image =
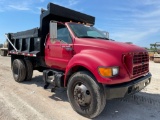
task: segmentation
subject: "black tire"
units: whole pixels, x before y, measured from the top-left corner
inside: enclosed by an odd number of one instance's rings
[[[71,76],[71,77],[69,80],[69,82],[67,88],[67,93],[69,101],[73,109],[78,113],[85,117],[89,118],[93,118],[97,116],[101,113],[104,108],[106,104],[106,96],[102,84],[97,83],[93,75],[90,73],[86,71],[80,71],[82,72],[78,72]]]
[[[26,70],[25,65],[23,61],[24,60],[19,59],[15,59],[12,64],[12,71],[14,79],[16,82],[21,82],[25,80],[26,74]]]
[[[33,66],[30,60],[25,60],[26,74],[25,80],[28,81],[32,79],[33,71]]]

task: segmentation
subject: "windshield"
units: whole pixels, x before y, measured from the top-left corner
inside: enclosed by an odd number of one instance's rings
[[[108,41],[108,39],[103,32],[102,32],[91,26],[83,25],[83,24],[69,23],[69,25],[72,30],[77,37],[82,38],[94,38],[107,39]]]

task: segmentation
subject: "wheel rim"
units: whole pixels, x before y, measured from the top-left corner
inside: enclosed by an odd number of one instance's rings
[[[77,103],[81,106],[84,106],[85,107],[90,105],[91,101],[91,94],[88,88],[82,83],[78,83],[75,85],[74,92],[74,98]]]

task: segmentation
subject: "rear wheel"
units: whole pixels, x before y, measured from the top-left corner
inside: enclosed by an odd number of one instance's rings
[[[101,113],[104,108],[106,103],[106,99],[103,86],[95,81],[95,79],[93,76],[93,75],[86,71],[81,71],[83,72],[78,72],[71,77],[68,84],[67,89],[67,93],[69,101],[74,110],[78,113],[84,116],[89,118],[93,118],[97,116]]]
[[[25,80],[26,80],[28,81],[32,79],[33,71],[33,66],[30,60],[25,60],[26,74]]]
[[[12,71],[14,79],[16,82],[21,82],[25,80],[26,74],[26,70],[25,65],[23,61],[24,60],[19,59],[15,59],[12,64]]]

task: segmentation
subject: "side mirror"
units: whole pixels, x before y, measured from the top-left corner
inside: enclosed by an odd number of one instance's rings
[[[105,30],[104,35],[107,36],[105,37],[109,39],[109,32],[106,32]]]
[[[105,36],[105,37],[109,39],[109,32],[103,31],[102,32]]]
[[[57,37],[57,22],[55,21],[50,21],[50,39],[54,41]]]

